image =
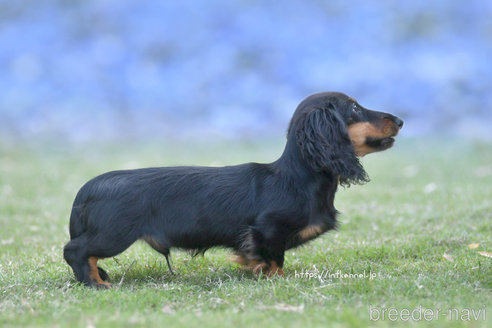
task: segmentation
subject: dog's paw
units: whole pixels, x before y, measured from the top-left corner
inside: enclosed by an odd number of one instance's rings
[[[278,266],[277,262],[275,261],[271,261],[268,263],[264,261],[251,261],[250,265],[249,266],[253,273],[257,275],[262,274],[268,277],[271,277],[276,275],[280,276],[284,276],[284,273],[282,267]]]

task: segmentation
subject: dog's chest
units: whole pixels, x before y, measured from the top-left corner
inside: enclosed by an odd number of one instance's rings
[[[329,183],[325,183],[318,186],[313,192],[312,202],[310,208],[310,212],[308,217],[307,224],[296,234],[303,240],[310,240],[315,238],[327,231],[335,228],[337,211],[334,207],[334,196],[337,186]]]
[[[320,235],[328,230],[334,229],[336,225],[336,210],[332,213],[328,212],[319,213],[315,213],[312,215],[310,217],[307,224],[299,233],[302,239],[311,239],[316,237]]]

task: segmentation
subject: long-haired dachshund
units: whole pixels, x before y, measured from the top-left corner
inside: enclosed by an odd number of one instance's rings
[[[286,148],[280,158],[269,164],[250,163],[223,167],[168,167],[115,171],[103,174],[87,182],[77,194],[72,209],[69,228],[71,240],[64,248],[64,258],[72,268],[78,281],[91,286],[109,287],[107,273],[96,265],[99,259],[112,257],[122,252],[140,238],[153,248],[167,257],[171,248],[191,249],[199,252],[215,246],[229,247],[235,251],[237,261],[256,273],[283,275],[284,252],[315,238],[336,226],[337,211],[334,207],[334,197],[338,185],[361,184],[369,180],[359,160],[360,156],[390,148],[403,124],[401,119],[390,114],[366,109],[351,98],[341,93],[328,92],[311,95],[298,105],[288,128]]]

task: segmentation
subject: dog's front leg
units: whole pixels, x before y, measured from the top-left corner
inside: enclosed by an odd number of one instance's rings
[[[285,248],[286,244],[286,233],[276,225],[276,221],[272,218],[264,218],[259,221],[258,225],[252,228],[253,253],[258,260],[254,260],[250,261],[249,266],[253,271],[256,274],[262,273],[268,276],[279,275],[284,275],[283,269]]]

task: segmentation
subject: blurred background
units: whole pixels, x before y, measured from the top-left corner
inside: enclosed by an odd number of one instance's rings
[[[284,135],[289,120],[296,106],[304,97],[316,92],[337,90],[351,95],[366,107],[395,113],[406,120],[403,136],[447,135],[492,141],[492,2],[485,0],[433,0],[393,1],[338,0],[268,1],[185,0],[179,1],[145,0],[50,0],[0,0],[0,137],[4,140],[30,140],[48,137],[77,143],[97,140],[173,139],[217,136],[227,138],[259,138]]]

